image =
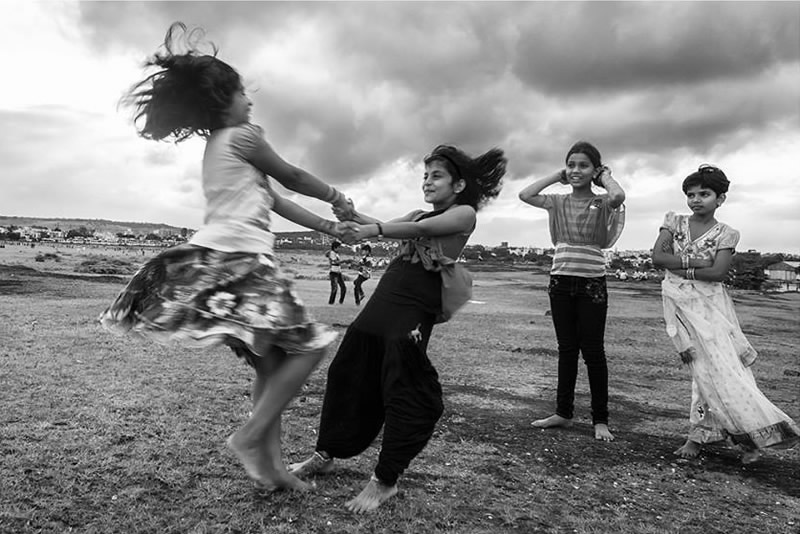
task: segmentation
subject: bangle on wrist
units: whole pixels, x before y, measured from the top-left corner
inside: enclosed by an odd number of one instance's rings
[[[334,187],[329,185],[329,189],[328,193],[325,197],[324,201],[328,203],[334,203],[338,198],[341,193]]]
[[[682,268],[687,269],[689,268],[689,258],[686,256],[682,256],[681,259]]]
[[[691,280],[695,280],[695,268],[691,267],[686,269],[686,275],[687,279]]]
[[[383,237],[383,228],[381,224],[382,223],[376,222],[375,225],[376,223],[378,233],[377,234],[378,239],[384,238]]]

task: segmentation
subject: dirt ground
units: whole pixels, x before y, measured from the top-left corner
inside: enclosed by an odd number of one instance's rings
[[[576,424],[568,430],[535,430],[529,422],[553,411],[558,358],[546,293],[547,275],[522,271],[476,271],[473,300],[450,322],[437,327],[428,350],[443,384],[446,408],[433,439],[402,478],[400,495],[369,516],[353,516],[341,505],[362,487],[374,464],[379,443],[357,458],[343,462],[332,475],[315,478],[315,493],[258,495],[222,444],[225,437],[248,417],[250,371],[222,349],[194,350],[162,347],[140,339],[112,336],[99,328],[95,318],[123,286],[127,276],[76,274],[75,267],[102,254],[128,260],[134,269],[150,252],[16,247],[0,248],[0,401],[4,408],[0,416],[0,532],[248,532],[561,533],[800,533],[800,450],[769,450],[758,463],[742,466],[738,449],[723,444],[708,447],[696,460],[681,460],[672,453],[686,435],[690,380],[664,333],[659,284],[609,281],[610,303],[606,342],[609,363],[611,427],[618,439],[608,444],[591,439],[588,386],[582,369],[576,388]],[[796,421],[800,421],[800,295],[733,292],[741,324],[760,356],[753,370],[762,392]],[[344,305],[327,306],[326,262],[322,256],[290,251],[278,255],[316,319],[343,332],[359,311],[349,296]],[[329,356],[289,408],[283,421],[286,461],[296,461],[312,450]],[[47,252],[60,258],[36,262],[36,256]],[[364,285],[369,297],[380,273]]]

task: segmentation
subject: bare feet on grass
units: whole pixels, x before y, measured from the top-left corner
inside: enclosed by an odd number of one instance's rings
[[[542,428],[557,428],[555,427],[567,428],[572,425],[572,420],[563,417],[555,414],[546,418],[537,420],[531,423],[533,427]]]
[[[311,490],[312,486],[302,481],[295,476],[290,474],[283,465],[280,458],[271,458],[265,453],[260,445],[254,446],[247,446],[235,432],[226,441],[226,445],[235,455],[243,466],[249,477],[254,480],[259,491],[277,491],[283,489],[306,491]]]
[[[355,513],[359,513],[368,512],[376,509],[384,502],[398,493],[397,485],[388,486],[382,483],[373,476],[368,483],[362,490],[359,495],[347,502],[345,506],[351,511]]]
[[[684,445],[683,445],[674,452],[674,454],[686,459],[696,458],[701,450],[701,446],[699,443],[689,440],[687,440]]]
[[[595,439],[609,442],[615,439],[611,433],[607,425],[602,423],[596,424],[594,426]]]
[[[301,462],[290,464],[288,468],[290,474],[296,476],[303,477],[316,474],[326,474],[332,471],[334,467],[334,462],[333,458],[326,458],[318,452],[314,452],[312,456]]]

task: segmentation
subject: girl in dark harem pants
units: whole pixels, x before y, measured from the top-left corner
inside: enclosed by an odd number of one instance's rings
[[[315,454],[304,461],[290,466],[290,471],[297,476],[330,471],[334,458],[347,458],[360,454],[372,443],[383,426],[383,441],[377,465],[370,480],[359,495],[347,502],[347,508],[358,513],[372,510],[397,493],[397,479],[428,442],[443,411],[442,392],[437,373],[427,355],[427,346],[435,323],[446,321],[471,296],[471,279],[462,265],[455,262],[474,229],[478,207],[499,194],[506,161],[501,150],[494,149],[474,159],[454,147],[439,146],[425,160],[425,178],[422,184],[425,200],[435,208],[430,212],[416,211],[387,223],[354,212],[350,238],[358,240],[384,236],[403,240],[398,256],[392,261],[365,307],[348,329],[330,366]]]

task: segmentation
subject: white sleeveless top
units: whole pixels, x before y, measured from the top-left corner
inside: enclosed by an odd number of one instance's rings
[[[261,128],[248,122],[237,126],[215,130],[207,140],[202,167],[202,183],[206,203],[204,225],[190,238],[189,243],[225,252],[273,253],[274,236],[270,230],[271,226],[270,211],[273,205],[273,199],[268,177],[251,163],[248,158],[263,135]]]

